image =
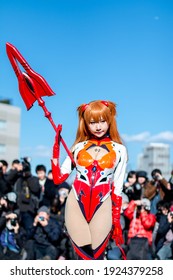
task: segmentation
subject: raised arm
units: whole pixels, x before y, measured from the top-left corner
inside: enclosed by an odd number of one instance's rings
[[[53,156],[51,160],[51,161],[53,180],[55,184],[60,184],[64,182],[69,176],[72,171],[73,167],[72,161],[71,160],[69,156],[67,156],[64,162],[60,168],[60,166],[59,162],[60,148],[60,134],[62,129],[62,125],[58,125],[56,131],[55,141],[53,147]]]

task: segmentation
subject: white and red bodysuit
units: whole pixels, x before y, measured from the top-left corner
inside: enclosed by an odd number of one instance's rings
[[[88,259],[99,259],[103,254],[110,236],[110,234],[112,227],[112,209],[111,192],[113,191],[116,196],[121,197],[122,190],[126,167],[127,155],[125,146],[112,141],[109,137],[101,139],[93,139],[78,143],[74,146],[72,151],[76,165],[76,176],[72,185],[72,189],[67,198],[65,216],[65,224],[75,250],[81,258]],[[70,157],[67,156],[60,169],[62,175],[66,174],[70,175],[72,171],[72,165]],[[93,252],[93,258],[90,258],[81,248],[86,244],[92,244]],[[52,164],[53,177],[55,183],[60,184],[61,182],[60,177],[57,176],[56,171],[56,166]]]

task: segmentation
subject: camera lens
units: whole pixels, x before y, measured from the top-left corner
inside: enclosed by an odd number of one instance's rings
[[[15,219],[11,219],[11,224],[12,226],[16,226],[17,222],[17,220]]]

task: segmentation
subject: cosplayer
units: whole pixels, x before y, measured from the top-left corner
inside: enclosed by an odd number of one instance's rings
[[[103,259],[105,250],[110,237],[115,240],[116,245],[120,246],[123,242],[122,232],[120,222],[120,213],[122,201],[121,195],[126,166],[127,158],[126,148],[122,143],[117,128],[115,119],[116,111],[115,103],[108,101],[93,101],[88,104],[84,104],[78,107],[79,119],[79,124],[75,141],[71,150],[74,158],[76,171],[76,177],[73,183],[72,188],[67,198],[65,214],[65,224],[72,243],[79,259],[91,260],[98,259]],[[68,178],[74,167],[68,155],[61,167],[59,165],[59,137],[61,130],[60,124],[57,129],[53,151],[52,168],[54,184],[60,184]]]
[[[115,240],[116,245],[120,247],[123,242],[122,232],[120,222],[120,215],[122,200],[121,193],[122,191],[127,159],[126,149],[121,140],[117,129],[115,117],[116,115],[116,107],[114,103],[109,101],[94,101],[87,104],[83,104],[78,107],[79,119],[79,124],[75,141],[70,152],[61,136],[62,125],[56,126],[52,119],[51,114],[47,109],[41,96],[51,96],[55,94],[42,76],[32,70],[28,63],[15,47],[11,44],[7,42],[6,46],[7,54],[18,80],[20,94],[26,106],[27,110],[31,108],[36,100],[45,112],[45,117],[47,117],[56,132],[55,141],[53,148],[52,169],[54,184],[60,184],[68,178],[74,168],[76,168],[76,177],[73,183],[72,189],[69,194],[66,202],[65,217],[65,224],[71,241],[79,259],[90,260],[103,259],[105,250],[110,237]],[[61,167],[59,164],[60,141],[66,150],[68,155]],[[23,67],[26,72],[22,72],[19,65]]]

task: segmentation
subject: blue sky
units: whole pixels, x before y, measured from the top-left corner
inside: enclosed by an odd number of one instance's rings
[[[63,126],[62,137],[70,148],[74,140],[77,126],[77,114],[76,109],[79,105],[96,99],[111,100],[117,104],[117,119],[118,127],[129,153],[129,168],[135,169],[138,155],[149,142],[157,142],[168,143],[171,148],[171,162],[173,162],[173,127],[171,121],[172,117],[173,93],[173,1],[165,0],[75,0],[34,0],[26,1],[0,0],[0,59],[1,63],[0,84],[0,98],[8,97],[13,101],[13,105],[20,107],[22,112],[20,150],[20,156],[31,156],[33,169],[38,164],[43,163],[50,169],[51,151],[54,139],[54,131],[41,109],[36,102],[29,112],[27,111],[19,93],[17,80],[6,54],[5,43],[9,42],[17,47],[33,69],[44,77],[57,95],[50,97],[44,97],[47,108],[51,111],[53,119],[56,124],[61,123]],[[62,147],[61,161],[66,154]]]

